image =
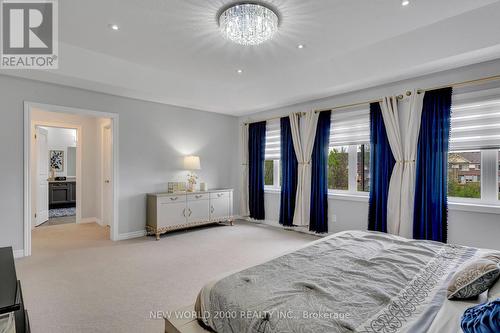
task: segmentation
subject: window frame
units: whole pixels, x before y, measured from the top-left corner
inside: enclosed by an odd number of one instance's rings
[[[330,154],[330,149],[332,149],[338,147],[347,147],[348,161],[347,170],[348,168],[348,181],[347,185],[348,189],[350,188],[350,177],[349,179],[351,172],[350,168],[351,160],[351,146],[347,145],[345,146],[336,146],[329,148],[328,154]],[[334,189],[328,188],[328,195],[332,192],[343,194],[347,194],[351,192],[348,191],[350,190]],[[327,185],[329,182],[328,161],[328,157],[327,160]]]
[[[362,155],[362,160],[360,161],[356,160],[356,166],[358,166],[358,161],[361,165],[361,171],[362,171],[360,175],[361,179],[361,184],[362,188],[366,188],[366,184],[369,189],[369,183],[370,177],[368,177],[368,184],[367,184],[366,183],[366,178],[365,164],[366,152],[367,152],[366,148],[367,146],[371,148],[369,143],[366,143],[362,144],[356,145],[361,147],[361,151],[357,151],[356,156]],[[371,164],[370,160],[371,154],[371,149],[368,149],[369,156],[368,161],[369,170],[368,171],[368,176],[370,176]],[[358,184],[356,179],[356,188],[357,192],[367,193],[371,192],[369,190],[367,191],[359,191],[358,188]],[[356,175],[357,175],[358,169],[357,167],[356,171]]]
[[[274,119],[266,121],[266,148],[264,160],[264,175],[265,173],[266,161],[273,161],[273,185],[266,185],[264,180],[264,192],[268,191],[277,192],[281,191],[281,170],[280,166],[281,160],[281,128],[280,119]],[[271,143],[274,147],[269,147]],[[268,147],[270,151],[268,155]],[[271,136],[272,140],[270,139],[269,135]]]
[[[281,171],[280,164],[281,163],[281,159],[272,159],[273,163],[273,185],[264,185],[264,190],[267,191],[273,192],[277,191],[281,191],[280,175]],[[265,167],[265,161],[270,161],[268,160],[264,160],[264,169]]]
[[[354,145],[347,145],[348,149],[348,190],[328,189],[328,196],[335,196],[356,197],[369,198],[369,192],[363,191],[358,191],[357,187],[357,183],[358,159],[358,146],[365,145],[369,145],[369,143],[361,143]]]
[[[448,196],[448,202],[451,204],[459,204],[495,206],[500,206],[498,183],[499,184],[498,166],[499,164],[499,149],[471,149],[474,150],[478,150],[481,154],[480,178],[481,194],[481,198],[468,198]],[[458,151],[451,151],[447,154],[462,152],[457,150]]]
[[[496,138],[492,138],[492,128],[484,129],[485,133],[482,132],[482,127],[492,122],[497,123],[500,119],[496,116],[498,108],[495,106],[499,104],[500,88],[486,88],[473,91],[453,94],[452,99],[452,108],[450,142],[450,153],[464,151],[475,150],[481,152],[481,166],[476,165],[476,170],[480,170],[481,198],[465,198],[448,196],[448,201],[455,209],[476,211],[484,207],[485,212],[495,211],[500,211],[499,171],[499,142]],[[478,134],[478,127],[481,132]],[[458,132],[454,133],[455,128]]]

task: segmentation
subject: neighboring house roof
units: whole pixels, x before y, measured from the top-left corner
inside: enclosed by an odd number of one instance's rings
[[[465,152],[459,154],[461,155],[471,163],[476,164],[480,164],[481,160],[481,153],[479,152]]]
[[[481,158],[481,154],[478,152],[464,152],[462,153],[453,153],[449,154],[449,163],[456,164],[480,164]]]
[[[470,161],[466,159],[461,155],[463,154],[453,153],[451,154],[449,154],[448,161],[449,159],[449,163],[456,164],[463,164],[470,163]]]

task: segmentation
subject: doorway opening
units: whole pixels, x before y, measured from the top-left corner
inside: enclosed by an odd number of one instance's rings
[[[82,126],[78,125],[70,128],[64,127],[43,126],[34,121],[35,129],[33,169],[35,173],[35,181],[32,187],[35,197],[33,201],[35,210],[33,223],[35,228],[65,224],[77,223],[81,218],[81,205],[77,204],[77,185],[81,180],[81,165],[80,142],[78,138]],[[79,171],[77,177],[77,168]]]
[[[117,200],[118,178],[118,167],[117,114],[35,103],[25,102],[25,138],[24,157],[25,161],[24,256],[30,256],[32,251],[32,238],[38,235],[59,234],[63,236],[66,231],[84,230],[77,224],[94,223],[95,229],[108,230],[102,234],[105,239],[118,240],[118,204]],[[53,230],[48,228],[58,228]]]

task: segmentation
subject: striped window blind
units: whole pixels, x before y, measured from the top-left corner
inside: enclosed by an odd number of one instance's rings
[[[330,148],[337,146],[344,146],[366,144],[370,144],[370,114],[369,105],[364,105],[364,106],[342,110],[336,110],[332,112],[330,130]]]
[[[494,148],[500,148],[500,89],[497,88],[453,95],[451,123],[450,151],[472,150]]]
[[[266,160],[279,160],[281,155],[280,152],[280,119],[275,119],[271,120],[268,120],[266,124],[266,136],[265,157]]]

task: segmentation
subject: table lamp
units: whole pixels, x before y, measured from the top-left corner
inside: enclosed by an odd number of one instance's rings
[[[196,170],[200,170],[201,169],[200,158],[199,156],[194,156],[190,155],[192,156],[185,156],[184,159],[184,169],[189,171],[188,176],[188,191],[191,192],[195,191],[195,187],[197,182],[198,177],[194,171]]]

